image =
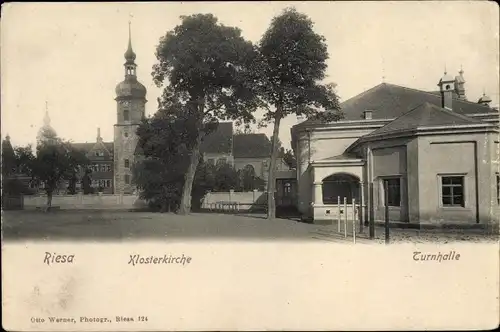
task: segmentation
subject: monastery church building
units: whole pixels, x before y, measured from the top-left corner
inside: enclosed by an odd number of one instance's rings
[[[378,85],[342,103],[343,120],[326,125],[309,119],[291,128],[292,146],[297,160],[298,208],[302,214],[318,223],[330,223],[338,214],[337,204],[339,196],[342,204],[345,196],[349,205],[355,200],[359,218],[363,222],[384,220],[386,196],[390,221],[397,222],[443,224],[447,223],[478,224],[498,223],[498,216],[500,199],[498,166],[499,144],[499,110],[490,106],[491,99],[485,95],[476,102],[467,101],[465,94],[465,81],[462,69],[455,78],[446,73],[438,82],[439,91],[427,92],[386,83]]]

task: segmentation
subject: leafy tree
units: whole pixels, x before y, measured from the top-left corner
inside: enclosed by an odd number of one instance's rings
[[[243,38],[239,29],[222,25],[213,14],[198,14],[189,16],[181,16],[182,23],[162,37],[156,51],[157,62],[153,67],[153,78],[159,88],[168,79],[168,84],[164,91],[162,103],[172,103],[172,99],[179,104],[186,122],[186,126],[193,137],[185,142],[189,158],[188,166],[184,180],[180,213],[186,215],[190,210],[191,193],[196,170],[200,159],[199,146],[204,136],[214,129],[218,119],[229,119],[250,122],[254,120],[252,113],[260,105],[255,97],[251,80],[253,76],[249,70],[256,57],[255,47]]]
[[[50,209],[52,201],[53,192],[57,188],[59,183],[63,180],[69,180],[78,172],[80,168],[88,163],[88,161],[84,153],[73,148],[69,142],[65,142],[59,139],[53,139],[49,141],[42,141],[37,147],[36,157],[32,161],[30,165],[32,176],[44,184],[44,188],[47,194],[47,209]]]
[[[296,169],[297,165],[297,162],[294,154],[292,150],[288,149],[284,152],[283,157],[283,159],[284,161],[290,169]]]
[[[5,179],[11,176],[16,173],[17,163],[16,156],[13,148],[10,141],[8,136],[2,143],[2,154],[1,159],[2,165],[2,178]]]
[[[268,219],[275,218],[275,203],[274,199],[275,183],[275,168],[278,150],[277,140],[279,132],[281,120],[288,115],[293,114],[325,121],[337,121],[341,116],[339,109],[338,99],[335,93],[333,84],[322,84],[327,66],[326,61],[329,57],[324,37],[314,32],[313,23],[306,15],[299,13],[294,8],[288,8],[273,19],[270,26],[263,36],[259,44],[259,57],[256,63],[255,70],[259,95],[267,106],[263,120],[267,123],[274,123],[271,161],[269,166],[268,185]]]
[[[238,175],[236,170],[229,164],[225,163],[216,166],[215,178],[214,189],[216,191],[224,192],[237,189],[238,183]]]
[[[35,156],[33,153],[33,149],[31,145],[28,145],[24,147],[19,147],[13,148],[16,156],[16,163],[17,171],[22,174],[29,176],[33,176],[32,171],[32,166]]]
[[[1,158],[2,174],[2,197],[9,195],[16,195],[25,193],[29,190],[24,183],[17,178],[18,172],[18,162],[16,154],[14,149],[11,144],[9,137],[7,136],[5,140],[2,143],[2,154]]]
[[[143,120],[137,131],[139,138],[138,145],[142,153],[142,160],[133,165],[133,180],[140,191],[140,196],[154,206],[158,207],[162,213],[176,208],[180,200],[184,178],[184,174],[187,168],[188,157],[186,147],[193,140],[190,128],[182,114],[184,106],[170,96],[160,103],[164,108],[156,112],[154,116]]]
[[[92,171],[88,169],[85,169],[84,174],[82,177],[81,182],[82,187],[84,196],[85,195],[92,194],[93,192],[91,175]]]

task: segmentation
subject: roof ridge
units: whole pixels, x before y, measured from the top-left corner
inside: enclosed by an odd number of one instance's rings
[[[477,120],[472,118],[468,116],[463,115],[448,109],[436,106],[427,102],[425,103],[429,104],[432,108],[436,108],[437,110],[452,116],[457,117],[463,120],[473,123],[483,123],[483,121]]]
[[[430,91],[421,90],[404,86],[396,84],[390,83],[386,83],[384,84],[390,85],[401,88],[413,91],[415,91],[427,94],[433,96],[437,98],[440,98],[440,96]],[[462,99],[454,98],[452,99],[455,101],[457,101],[474,105],[487,108],[490,109],[490,108],[475,102],[470,101]]]
[[[358,95],[353,96],[346,100],[340,103],[341,107],[342,107],[342,105],[350,101],[351,101],[356,98],[361,97],[366,94],[370,92],[375,89],[387,84],[388,83],[382,82],[377,85],[370,88],[369,89],[357,94]]]

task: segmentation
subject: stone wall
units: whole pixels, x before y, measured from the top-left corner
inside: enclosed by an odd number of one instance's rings
[[[138,195],[109,195],[105,194],[99,195],[85,195],[80,194],[76,195],[54,195],[52,201],[52,206],[61,208],[62,209],[127,209],[142,208],[148,206],[145,202],[139,199]],[[30,209],[46,206],[47,198],[45,195],[37,195],[35,196],[24,196],[24,209]]]

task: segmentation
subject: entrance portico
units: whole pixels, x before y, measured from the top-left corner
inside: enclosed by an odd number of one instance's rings
[[[339,219],[339,213],[338,204],[340,198],[340,204],[343,206],[345,198],[346,208],[342,207],[341,212],[352,216],[352,203],[355,202],[355,206],[356,212],[360,212],[358,216],[363,223],[366,220],[365,189],[363,178],[364,178],[364,160],[359,158],[355,158],[342,155],[313,162],[310,165],[310,170],[312,177],[312,200],[311,204],[312,216],[315,223],[330,223],[335,219]]]

